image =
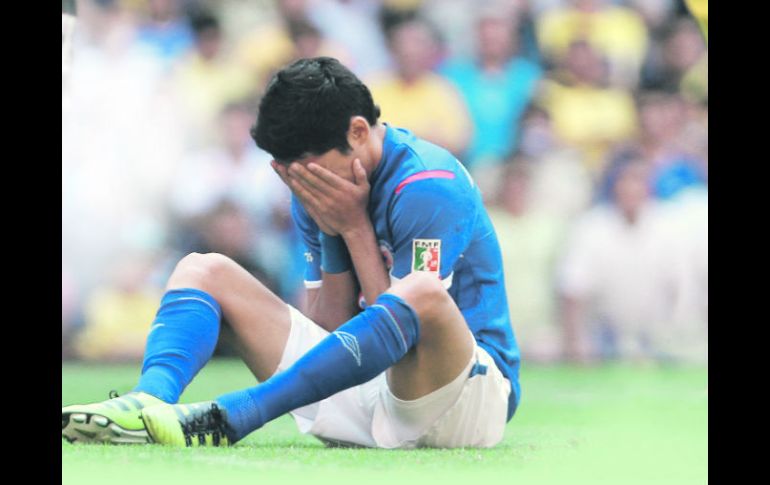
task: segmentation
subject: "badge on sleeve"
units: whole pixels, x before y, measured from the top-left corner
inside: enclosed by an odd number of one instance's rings
[[[440,275],[440,255],[441,239],[413,239],[412,272],[417,271],[424,271],[434,273]]]

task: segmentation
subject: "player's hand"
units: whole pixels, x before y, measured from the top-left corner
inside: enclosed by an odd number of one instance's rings
[[[315,206],[312,201],[306,198],[303,192],[298,193],[294,188],[293,183],[296,184],[289,175],[287,167],[273,160],[270,164],[282,180],[292,191],[298,198],[307,212],[319,227],[320,230],[329,235],[334,236],[339,234],[328,226],[324,224],[315,210]]]
[[[305,167],[298,163],[291,164],[288,171],[291,190],[303,201],[305,208],[314,213],[319,218],[314,220],[321,226],[328,227],[332,232],[323,231],[331,235],[338,234],[344,236],[351,231],[358,229],[368,222],[367,206],[369,198],[370,186],[364,169],[359,159],[354,159],[352,166],[354,181],[350,182],[318,164],[310,163]]]

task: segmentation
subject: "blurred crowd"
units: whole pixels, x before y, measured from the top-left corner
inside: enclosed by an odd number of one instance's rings
[[[269,166],[270,156],[256,147],[249,134],[261,92],[273,73],[295,58],[328,55],[340,59],[369,86],[386,122],[407,128],[455,153],[481,187],[502,247],[510,313],[524,359],[537,362],[622,360],[707,363],[708,267],[708,75],[707,26],[692,15],[706,0],[473,0],[79,0],[71,63],[62,90],[62,358],[138,360],[167,278],[180,258],[191,251],[228,254],[289,303],[302,304],[303,255],[289,213],[290,194]],[[225,337],[217,353],[233,352]]]

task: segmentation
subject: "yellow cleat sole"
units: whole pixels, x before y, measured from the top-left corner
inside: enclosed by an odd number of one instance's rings
[[[130,430],[122,427],[105,416],[92,413],[74,412],[62,414],[62,438],[71,443],[83,444],[88,443],[129,444],[146,444],[152,442],[146,430]]]

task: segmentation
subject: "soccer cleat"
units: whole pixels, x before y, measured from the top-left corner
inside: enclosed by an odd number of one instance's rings
[[[109,400],[98,403],[83,405],[73,405],[62,408],[62,437],[72,443],[144,444],[150,442],[145,426],[141,418],[141,412],[144,408],[166,403],[151,395],[141,392],[131,392],[120,397],[115,391],[111,391]]]
[[[180,447],[217,446],[228,446],[235,442],[230,438],[224,410],[213,401],[191,404],[181,404],[156,406],[142,410],[142,416],[148,433],[152,442]]]

